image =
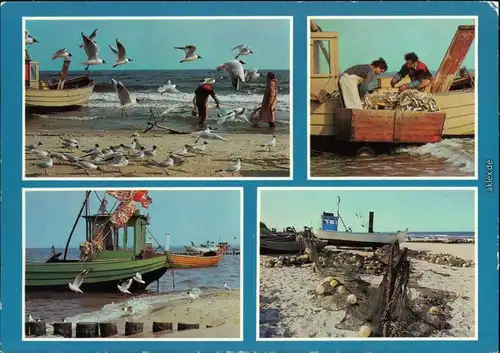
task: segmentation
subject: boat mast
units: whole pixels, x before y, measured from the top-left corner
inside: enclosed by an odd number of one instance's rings
[[[72,237],[84,210],[84,209],[88,207],[88,200],[91,193],[91,191],[86,191],[85,194],[85,198],[81,208],[75,221],[73,226],[66,243],[63,260],[66,260],[67,256],[68,248]]]
[[[341,222],[346,231],[350,231],[350,230],[345,224],[341,216],[340,215],[340,197],[338,197],[337,206],[337,216],[338,218]]]

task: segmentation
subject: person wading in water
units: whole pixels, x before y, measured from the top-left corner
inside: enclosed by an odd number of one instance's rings
[[[215,79],[208,78],[202,81],[195,91],[195,96],[193,102],[197,109],[199,119],[199,126],[204,127],[206,123],[208,116],[208,98],[210,95],[216,104],[216,109],[220,109],[220,103],[213,88],[213,84],[215,83]]]

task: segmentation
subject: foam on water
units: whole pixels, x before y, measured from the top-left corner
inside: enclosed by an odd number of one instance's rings
[[[473,172],[475,167],[474,158],[474,139],[445,139],[437,143],[430,143],[422,146],[414,147],[409,147],[400,149],[399,152],[403,152],[412,155],[424,155],[428,154],[437,157],[442,158],[453,165],[458,167],[461,171],[468,172]]]
[[[74,323],[81,322],[104,322],[118,320],[126,316],[142,316],[153,312],[159,310],[168,305],[169,302],[176,300],[188,298],[187,293],[177,293],[179,294],[159,295],[144,297],[137,297],[117,303],[110,303],[105,305],[98,310],[73,316],[66,318],[66,321]],[[128,309],[131,313],[124,310]]]
[[[166,93],[162,95],[155,92],[133,92],[134,96],[140,100],[140,107],[162,107],[166,108],[180,104],[191,104],[193,97],[193,93]],[[243,107],[254,110],[262,101],[262,94],[232,94],[228,95],[218,95],[221,105],[234,108]],[[108,108],[117,108],[119,104],[116,93],[112,92],[98,93],[94,92],[92,95],[88,104],[89,107]],[[280,95],[278,101],[277,110],[286,112],[290,111],[289,99],[289,95]]]
[[[51,115],[39,114],[32,114],[38,118],[45,119],[50,119],[69,120],[73,120],[86,121],[93,120],[99,118],[98,116],[67,116],[61,115],[55,116]]]

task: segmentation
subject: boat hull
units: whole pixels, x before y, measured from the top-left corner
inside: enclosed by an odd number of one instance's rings
[[[328,241],[328,245],[359,247],[380,247],[384,245],[395,243],[397,241],[400,243],[405,242],[408,238],[408,232],[384,233],[366,233],[344,232],[333,231],[315,230],[315,237]]]
[[[279,241],[268,239],[260,239],[260,254],[264,255],[279,254],[294,254],[302,252],[305,250],[304,246],[302,242],[294,241]],[[319,251],[329,244],[326,242],[318,241],[314,241],[315,248]]]
[[[212,256],[198,256],[190,254],[171,254],[169,260],[172,268],[198,268],[213,267],[217,265],[221,260],[223,255],[221,254],[216,255]]]
[[[116,292],[118,284],[133,277],[135,273],[140,272],[145,282],[144,285],[133,280],[131,290],[135,292],[145,290],[148,285],[162,277],[166,272],[169,266],[166,255],[162,255],[144,259],[117,259],[97,260],[90,262],[68,261],[58,261],[47,263],[27,263],[25,271],[25,287],[26,291],[42,291],[46,290],[55,291],[59,290],[68,291],[68,283],[73,282],[74,278],[83,270],[88,269],[89,272],[81,286],[82,292]]]
[[[58,89],[45,89],[27,88],[25,91],[25,107],[28,112],[49,112],[75,110],[78,109],[87,104],[94,90],[94,84],[91,80],[88,84],[82,87],[57,90]]]

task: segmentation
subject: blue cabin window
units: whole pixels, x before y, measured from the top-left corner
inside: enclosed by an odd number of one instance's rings
[[[338,217],[332,216],[328,217],[322,217],[322,230],[325,231],[337,231],[338,229]]]

